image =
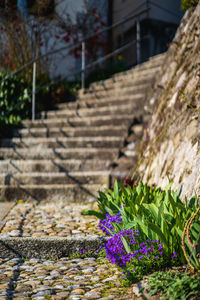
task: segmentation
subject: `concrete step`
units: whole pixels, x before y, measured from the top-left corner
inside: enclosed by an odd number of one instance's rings
[[[7,173],[0,173],[0,185],[10,186],[33,185],[45,185],[49,184],[52,185],[59,184],[63,185],[68,184],[98,184],[102,185],[109,186],[109,171],[83,171],[83,172],[49,173],[40,172],[34,173],[26,173],[22,174],[18,173],[14,174]]]
[[[77,160],[73,159],[67,160],[61,160],[57,159],[53,160],[42,160],[6,160],[0,161],[0,169],[2,173],[9,173],[13,174],[18,173],[41,172],[62,172],[85,171],[89,171],[93,170],[100,171],[104,171],[109,169],[113,161],[103,159],[99,159]]]
[[[119,89],[123,90],[130,87],[135,86],[137,86],[145,84],[151,84],[155,74],[161,68],[155,68],[151,70],[148,70],[148,72],[144,72],[142,75],[139,71],[137,74],[133,73],[127,74],[126,77],[121,80],[116,80],[115,77],[113,77],[104,81],[101,81],[95,84],[93,84],[85,91],[90,92],[91,92],[103,90]]]
[[[87,126],[100,126],[113,125],[117,125],[121,124],[129,126],[130,124],[133,120],[133,115],[128,113],[127,112],[126,116],[120,115],[110,116],[82,117],[83,118],[78,117],[62,119],[53,119],[37,120],[33,122],[29,120],[23,121],[22,125],[26,128],[39,128],[44,127],[48,128],[55,127],[65,127],[66,125],[74,127]]]
[[[142,64],[138,65],[131,69],[124,72],[122,72],[118,73],[113,76],[116,81],[126,80],[123,78],[126,77],[127,77],[128,81],[130,78],[134,79],[136,78],[141,79],[145,77],[149,77],[153,74],[155,75],[156,72],[160,71],[160,69],[163,63],[163,60],[159,61],[151,62],[146,62]]]
[[[103,115],[101,116],[111,115],[126,114],[127,112],[131,113],[130,112],[134,111],[135,107],[134,102],[128,103],[120,103],[120,105],[116,105],[110,106],[106,105],[106,106],[90,108],[78,108],[73,110],[71,109],[56,110],[54,111],[43,112],[37,115],[37,119],[45,119],[54,118],[59,117],[57,118],[74,117],[79,117],[94,116],[98,116]]]
[[[117,74],[111,78],[104,81],[101,81],[90,85],[89,89],[86,91],[91,92],[104,89],[108,90],[111,89],[124,89],[132,86],[136,86],[144,84],[151,84],[153,79],[154,79],[155,74],[160,70],[160,66],[157,66],[143,71],[131,72],[127,72],[125,76],[121,74]]]
[[[3,259],[23,258],[30,259],[36,259],[36,258],[49,260],[53,257],[55,259],[65,257],[69,257],[73,253],[80,250],[86,249],[87,253],[90,250],[91,256],[95,256],[98,249],[104,245],[107,239],[105,237],[101,237],[92,235],[89,235],[85,237],[72,237],[74,236],[66,237],[47,238],[19,237],[0,237],[0,258]],[[64,296],[58,294],[58,297],[54,296],[55,299],[68,299]],[[11,297],[6,297],[2,296],[1,300],[15,298]],[[45,297],[38,297],[35,299],[45,299]],[[77,277],[80,276],[78,271],[76,271]],[[79,284],[80,279],[74,282]],[[31,297],[23,297],[25,300]],[[63,264],[63,261],[60,261],[60,264]],[[25,286],[25,290],[27,290],[26,285]],[[48,271],[51,272],[52,268]],[[42,262],[40,266],[43,266]],[[19,272],[23,274],[23,271]],[[33,299],[35,298],[33,293]],[[33,265],[33,263],[30,264]],[[2,288],[3,291],[3,285]],[[30,295],[30,293],[27,294]]]
[[[138,77],[136,78],[141,78],[145,76],[150,76],[154,71],[154,73],[158,71],[162,65],[165,57],[165,54],[159,57],[155,57],[150,59],[150,60],[133,68],[124,72],[121,72],[114,75],[110,78],[103,81],[94,82],[89,86],[92,88],[96,87],[95,88],[103,82],[105,83],[105,85],[111,81],[117,82],[118,81],[125,81],[126,79],[133,78]],[[130,78],[129,76],[130,74]]]
[[[126,135],[127,130],[127,126],[123,125],[119,126],[115,126],[109,125],[108,126],[104,126],[82,127],[66,127],[60,128],[56,127],[48,128],[31,128],[27,129],[27,128],[16,130],[13,132],[13,136],[16,137],[23,137],[21,138],[30,137],[81,137],[88,136],[86,137],[99,136],[104,136],[102,137],[111,136],[121,136]]]
[[[86,185],[76,184],[48,184],[44,185],[29,185],[11,186],[0,185],[0,199],[7,201],[19,201],[17,200],[32,201],[34,200],[39,201],[56,201],[63,200],[67,202],[65,203],[74,202],[72,203],[83,202],[94,201],[97,196],[97,191],[105,188],[98,184],[89,185],[85,184]]]
[[[94,97],[92,98],[87,99],[83,100],[77,100],[77,102],[63,103],[59,105],[59,109],[76,109],[87,108],[106,107],[118,106],[128,104],[135,106],[137,101],[143,101],[144,97],[145,93],[146,95],[146,89],[145,92],[132,94],[124,96],[122,95],[113,96],[113,95],[105,97],[99,97],[94,95]]]
[[[2,139],[0,142],[0,146],[2,147],[25,148],[31,148],[31,150],[35,149],[54,148],[77,148],[75,147],[81,148],[85,148],[83,147],[90,148],[90,147],[97,148],[114,148],[121,147],[123,146],[124,138],[122,137],[105,137],[99,136],[97,137],[70,137],[52,138],[48,137],[40,138],[22,138]]]
[[[15,160],[31,160],[35,159],[39,160],[44,159],[48,159],[52,160],[57,159],[63,160],[72,159],[80,159],[84,160],[91,159],[98,159],[113,160],[117,158],[118,156],[118,151],[120,150],[114,148],[110,149],[106,148],[91,148],[85,149],[87,148],[65,149],[58,148],[48,149],[41,149],[40,147],[31,152],[30,149],[22,149],[4,148],[0,148],[0,160],[10,159]]]
[[[114,89],[107,89],[109,90],[104,89],[100,90],[96,90],[91,93],[86,93],[81,95],[81,99],[82,101],[99,98],[107,98],[105,99],[116,97],[116,95],[118,100],[118,96],[124,96],[136,94],[141,93],[145,93],[147,89],[151,86],[151,83],[147,83],[145,84],[137,85],[133,85],[129,87],[127,87],[123,89],[119,88]]]

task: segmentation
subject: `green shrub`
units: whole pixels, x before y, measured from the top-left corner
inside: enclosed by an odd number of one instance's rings
[[[167,299],[173,300],[180,299],[184,300],[188,299],[192,296],[196,296],[200,295],[200,277],[197,275],[190,276],[182,273],[178,271],[170,271],[166,272],[157,272],[151,275],[150,276],[148,280],[148,286],[151,287],[150,296],[155,295],[153,294],[165,295],[162,299],[169,300]]]
[[[181,3],[181,8],[184,12],[185,11],[190,8],[193,7],[197,6],[197,5],[199,1],[200,0],[182,0]]]
[[[122,284],[125,286],[129,286],[131,282],[132,283],[136,283],[140,280],[141,280],[147,275],[159,270],[163,270],[167,267],[174,265],[175,265],[175,261],[173,261],[168,257],[165,254],[161,256],[158,255],[157,259],[152,255],[151,257],[147,256],[143,256],[142,260],[137,258],[137,257],[131,259],[129,263],[124,267],[123,268],[121,279],[123,279]]]
[[[21,122],[21,120],[26,119],[31,117],[31,113],[32,105],[31,107],[32,95],[32,83],[28,83],[23,77],[16,75],[9,77],[10,74],[0,73],[0,127],[1,125],[0,137],[8,137],[11,133],[13,128],[18,127]],[[50,81],[49,77],[45,74],[41,74],[37,77],[36,86],[36,113],[39,113],[40,111],[52,109],[55,105],[61,102],[72,100],[74,98],[76,91],[80,86],[80,82],[70,82],[66,80],[60,80]]]
[[[80,87],[80,83],[79,81],[75,81],[71,82],[67,80],[63,79],[64,80],[57,79],[50,81],[50,79],[45,74],[41,74],[37,79],[36,88],[36,111],[38,112],[46,110],[53,109],[56,104],[63,102],[67,102],[73,100],[74,100],[76,92]]]
[[[28,85],[23,78],[19,77],[20,76],[15,75],[9,78],[7,74],[0,73],[0,121],[1,129],[0,136],[4,136],[13,127],[18,126],[21,120],[27,118],[30,114],[30,105],[31,99],[29,95],[29,90]]]
[[[200,259],[198,259],[199,248],[200,244],[199,239],[200,241],[200,229],[196,221],[197,220],[199,220],[200,210],[200,206],[195,213],[188,219],[185,225],[182,238],[182,248],[187,262],[191,269],[199,269],[200,271]],[[196,242],[191,242],[191,237],[194,232],[199,232],[199,234],[197,233],[195,237],[194,236],[192,240]],[[187,246],[187,247],[184,246],[188,245]],[[186,243],[187,240],[187,245]]]
[[[180,200],[178,191],[176,192],[171,190],[171,184],[169,184],[163,192],[160,188],[149,187],[141,182],[137,187],[125,187],[120,184],[115,182],[113,191],[108,189],[106,193],[99,192],[98,205],[100,212],[92,211],[85,212],[85,214],[94,215],[101,219],[106,219],[106,213],[109,213],[111,216],[115,216],[120,213],[122,218],[122,223],[112,223],[114,230],[113,234],[124,230],[133,229],[139,231],[141,240],[144,242],[147,238],[151,240],[158,240],[162,242],[167,255],[176,255],[181,263],[185,263],[185,259],[181,245],[181,240],[186,220],[196,211],[199,206],[198,200],[194,197],[184,203]],[[193,226],[191,234],[191,241],[194,242],[200,230],[200,216],[195,222],[195,226]],[[127,249],[126,241],[123,241],[125,248]]]

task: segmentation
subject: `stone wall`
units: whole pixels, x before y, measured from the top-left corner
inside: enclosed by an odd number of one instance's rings
[[[168,176],[173,182],[173,189],[182,188],[181,198],[185,196],[189,197],[195,194],[200,195],[200,1],[195,10],[188,10],[183,18],[175,37],[169,48],[164,64],[151,96],[149,102],[154,108],[151,122],[144,135],[141,150],[140,162],[138,166],[138,173],[143,181],[163,187],[168,184]]]

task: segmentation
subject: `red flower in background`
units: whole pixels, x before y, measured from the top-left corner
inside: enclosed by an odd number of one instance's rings
[[[63,40],[66,42],[69,42],[70,38],[70,33],[68,33],[63,36]]]

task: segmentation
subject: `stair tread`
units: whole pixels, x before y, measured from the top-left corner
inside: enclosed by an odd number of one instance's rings
[[[165,55],[160,55],[130,70],[115,75],[110,79],[91,84],[84,94],[80,90],[76,102],[60,103],[55,109],[38,114],[39,119],[33,121],[25,119],[22,123],[22,127],[14,131],[12,138],[5,138],[0,141],[0,165],[1,169],[0,180],[0,199],[13,200],[23,199],[34,201],[54,201],[61,199],[67,202],[76,202],[95,201],[97,194],[97,190],[110,185],[111,176],[116,173],[112,168],[119,157],[121,152],[128,160],[135,159],[135,152],[125,146],[124,141],[130,129],[142,116],[148,89],[152,86],[154,78],[160,68]],[[117,176],[123,176],[126,170],[120,171],[120,165],[117,171]]]
[[[81,171],[63,172],[34,172],[22,173],[24,174],[19,173],[13,174],[15,175],[9,174],[9,175],[16,177],[24,177],[31,176],[35,177],[40,176],[51,176],[64,177],[72,175],[77,176],[87,176],[104,175],[109,175],[110,173],[110,171],[104,171],[106,170],[98,171],[94,170],[96,171]],[[4,177],[4,176],[8,175],[8,173],[0,173],[0,177]]]
[[[80,106],[84,104],[88,104],[88,105],[96,107],[96,105],[102,106],[106,106],[113,105],[113,103],[118,104],[123,103],[127,101],[131,101],[132,102],[136,99],[140,99],[144,97],[144,93],[140,93],[142,92],[138,93],[135,93],[131,95],[117,95],[117,98],[112,96],[110,97],[107,96],[107,97],[95,99],[96,96],[93,97],[93,99],[89,99],[83,100],[84,99],[79,99],[75,102],[66,102],[58,104],[56,107],[61,110],[68,108],[73,109],[71,108],[75,109],[78,106]]]
[[[47,189],[58,188],[62,189],[63,187],[65,188],[78,186],[93,187],[95,188],[93,189],[99,188],[100,184],[86,184],[72,183],[68,183],[66,184],[40,184],[42,185],[36,184],[20,184],[20,187],[23,188],[23,187],[36,189],[40,190],[39,189],[43,188]],[[14,185],[0,185],[0,189],[6,188],[16,188],[16,186]]]
[[[113,130],[115,131],[119,131],[119,134],[123,129],[123,131],[128,129],[127,128],[125,125],[121,124],[120,126],[108,125],[88,127],[65,127],[60,128],[56,127],[52,127],[48,129],[43,127],[39,128],[23,128],[16,130],[15,129],[15,133],[36,133],[38,132],[50,134],[51,133],[57,133],[57,132],[61,134],[63,132],[73,132],[84,131],[91,132],[98,131],[100,132],[105,131],[109,131]]]
[[[110,140],[118,141],[124,138],[120,136],[119,137],[117,136],[93,136],[91,137],[61,137],[57,138],[53,137],[38,137],[20,138],[9,138],[1,139],[1,142],[12,141],[14,142],[21,141],[21,142],[26,141],[28,142],[33,140],[34,141],[40,142],[45,141],[83,141],[81,140],[90,141],[99,141],[103,139],[104,139],[105,141]]]
[[[115,119],[119,119],[124,118],[120,115],[116,115],[114,116],[99,116],[91,117],[93,116],[87,117],[75,117],[65,118],[61,118],[58,120],[57,118],[53,119],[54,118],[47,120],[49,119],[41,120],[37,120],[33,121],[29,120],[23,121],[22,124],[34,124],[41,123],[41,124],[45,123],[50,123],[54,122],[54,123],[72,121],[89,121],[87,122],[94,120],[109,120],[111,118]],[[128,113],[127,115],[126,113],[126,118],[130,119],[133,118],[133,115]]]
[[[57,110],[52,110],[47,112],[43,112],[42,115],[47,116],[45,117],[56,115],[58,116],[66,113],[66,117],[67,115],[67,113],[77,115],[82,115],[83,113],[88,114],[86,113],[103,112],[110,112],[112,109],[112,113],[114,111],[121,111],[134,107],[134,103],[130,104],[131,103],[127,104],[121,103],[119,105],[105,106],[100,107],[82,108],[71,110],[67,109]]]

